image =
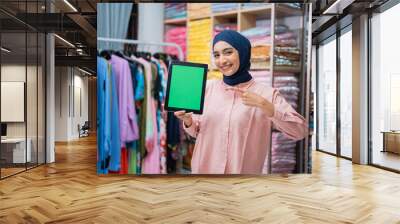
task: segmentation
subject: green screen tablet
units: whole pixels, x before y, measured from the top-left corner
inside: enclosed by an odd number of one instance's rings
[[[196,114],[202,114],[203,110],[204,98],[205,93],[206,79],[208,68],[208,64],[203,64],[184,62],[171,62],[169,66],[167,88],[165,106],[165,110],[169,111],[173,111],[184,110],[187,112],[192,112]]]

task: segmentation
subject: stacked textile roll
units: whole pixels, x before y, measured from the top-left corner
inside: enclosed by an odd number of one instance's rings
[[[272,85],[272,79],[270,71],[266,70],[251,70],[249,71],[251,75],[255,81],[271,87]]]
[[[300,91],[298,78],[293,74],[289,73],[275,73],[273,87],[277,89],[278,89],[281,94],[285,99],[294,109],[298,109],[298,102]]]
[[[187,11],[189,19],[204,18],[210,16],[211,12],[211,3],[188,3],[187,7],[188,13]]]
[[[186,18],[187,14],[186,7],[186,3],[165,3],[164,15],[165,19],[173,19]]]
[[[165,34],[165,40],[166,42],[170,42],[178,44],[181,47],[184,54],[184,58],[186,58],[186,27],[184,26],[182,27],[175,27],[168,29],[166,33]],[[165,52],[168,54],[179,56],[178,52],[177,48],[173,47],[165,47]]]
[[[210,55],[211,49],[210,51],[211,43],[211,19],[204,19],[200,20],[188,21],[188,55],[187,59],[188,61],[201,63],[210,64]]]
[[[282,133],[278,132],[273,132],[272,135],[272,173],[293,173],[295,169],[296,163],[296,141],[291,140]]]
[[[275,50],[275,65],[282,66],[296,67],[299,66],[300,62],[300,49],[296,47],[276,47]]]
[[[296,163],[296,141],[291,140],[282,133],[278,132],[274,132],[272,136],[272,173],[291,173],[294,171]],[[280,93],[285,99],[294,109],[298,109],[298,102],[300,91],[299,85],[299,81],[295,74],[287,73],[275,73],[274,78],[273,84],[274,88],[278,89]]]
[[[216,35],[224,30],[235,30],[236,32],[237,28],[237,24],[235,23],[224,23],[222,24],[218,24],[214,25],[214,31],[213,35],[215,36]]]
[[[212,3],[211,8],[212,12],[214,13],[218,13],[230,11],[237,10],[239,4],[237,3]]]
[[[285,31],[285,32],[275,35],[275,65],[282,66],[296,67],[299,66],[300,62],[300,55],[301,57],[300,49],[297,47],[298,45],[297,35],[292,31]]]
[[[257,26],[240,32],[251,41],[252,47],[251,66],[251,70],[265,70],[269,69],[270,65],[270,50],[271,44],[270,46],[271,41],[269,36],[271,32],[271,28],[268,21],[265,20],[256,22]]]

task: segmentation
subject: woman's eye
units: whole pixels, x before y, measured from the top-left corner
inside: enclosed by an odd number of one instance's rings
[[[218,58],[220,56],[218,54],[214,54],[214,58]]]
[[[224,52],[224,55],[231,55],[232,53],[232,51],[228,51]]]

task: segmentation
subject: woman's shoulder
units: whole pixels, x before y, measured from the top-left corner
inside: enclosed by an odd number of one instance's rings
[[[221,81],[222,80],[214,79],[210,79],[206,81],[206,89],[207,91],[212,89],[219,85]]]

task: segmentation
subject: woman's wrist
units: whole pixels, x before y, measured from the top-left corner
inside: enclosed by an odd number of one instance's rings
[[[192,125],[193,121],[192,123],[192,120],[189,121],[185,120],[184,123],[185,127],[188,128]]]
[[[263,109],[264,113],[266,113],[268,117],[273,117],[275,113],[275,109],[274,104],[270,103],[268,100],[264,100],[262,104],[262,111]]]

